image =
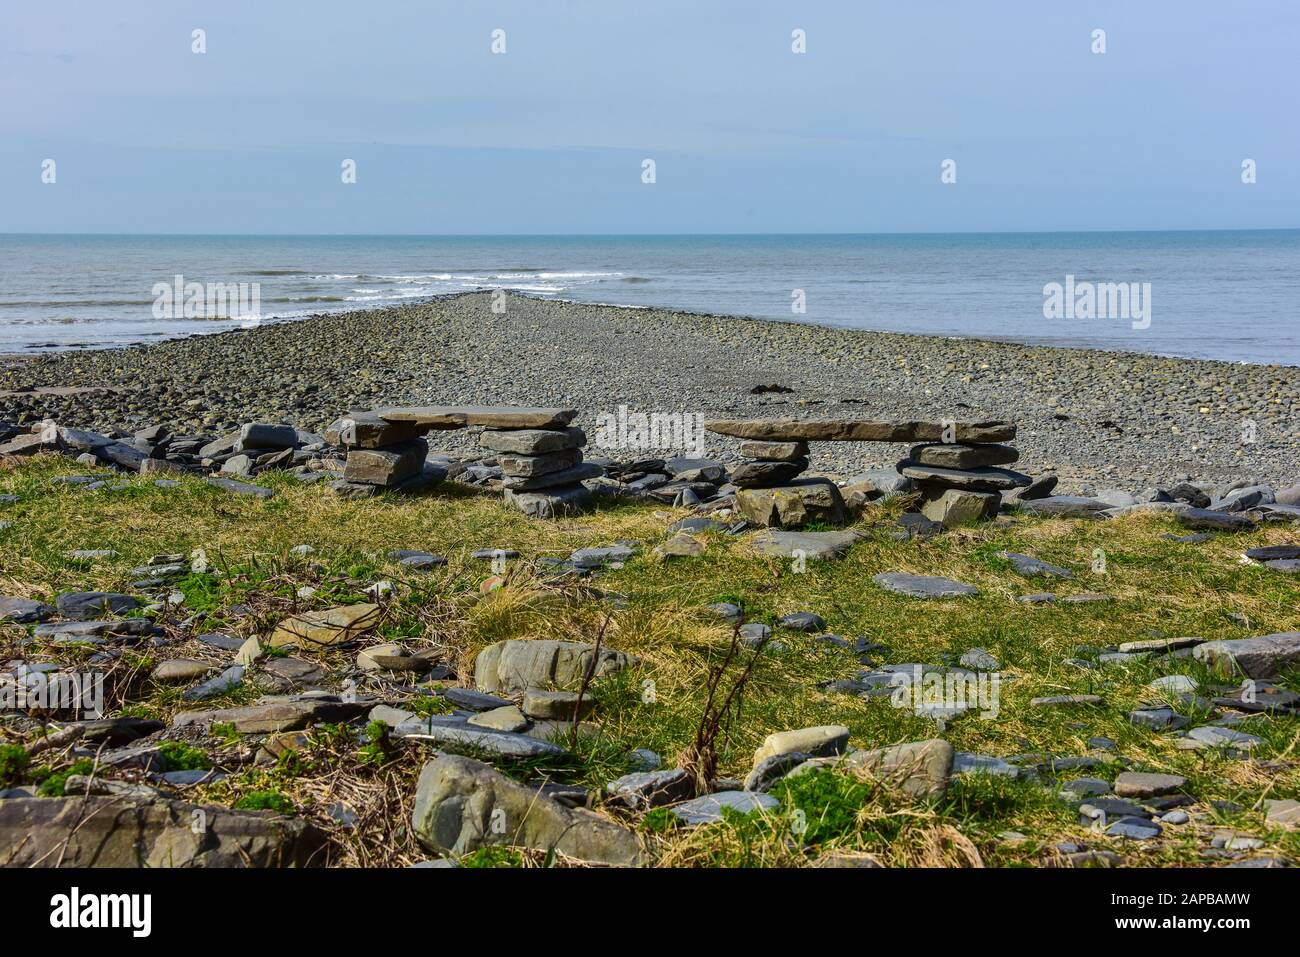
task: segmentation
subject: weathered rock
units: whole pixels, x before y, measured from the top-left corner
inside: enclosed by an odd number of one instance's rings
[[[1097,705],[1101,704],[1103,700],[1100,696],[1092,694],[1078,694],[1076,695],[1063,695],[1038,697],[1030,700],[1030,706],[1043,708],[1058,707],[1077,707]]]
[[[778,419],[774,420],[722,420],[706,421],[704,427],[711,432],[740,438],[767,441],[871,441],[894,442],[937,442],[949,438],[957,442],[1000,442],[1015,438],[1016,427],[1009,422],[997,421],[945,423],[939,422],[849,420],[804,420]]]
[[[590,509],[594,501],[592,494],[586,487],[579,485],[571,487],[561,487],[538,491],[522,492],[506,489],[504,495],[505,501],[525,514],[539,518],[547,519],[579,514]]]
[[[949,743],[941,739],[932,739],[879,749],[853,752],[839,761],[843,766],[867,773],[874,777],[900,789],[906,794],[917,799],[928,799],[941,797],[945,791],[952,773],[954,750]],[[810,762],[790,773],[797,774],[817,766],[818,762]]]
[[[218,867],[300,867],[326,864],[326,836],[306,822],[265,811],[242,811],[162,799],[146,800],[116,796],[80,796],[0,800],[0,859],[9,867],[129,868]],[[203,828],[192,827],[201,814]]]
[[[748,489],[769,488],[786,485],[809,467],[809,461],[805,458],[777,461],[756,460],[743,462],[734,467],[731,472],[731,483],[739,488]]]
[[[412,817],[412,830],[422,845],[435,852],[462,855],[493,845],[505,844],[558,853],[584,862],[620,866],[637,866],[645,861],[636,833],[580,809],[571,809],[529,787],[518,784],[479,761],[453,755],[443,755],[425,765],[418,781]]]
[[[584,431],[575,427],[561,430],[549,429],[487,430],[480,434],[480,446],[494,452],[531,456],[583,447],[588,443]]]
[[[344,473],[344,482],[392,487],[421,473],[427,453],[427,444],[422,438],[399,445],[373,449],[356,448],[349,450]]]
[[[217,723],[231,723],[239,733],[252,734],[300,730],[313,723],[345,721],[364,713],[370,707],[369,703],[344,701],[324,696],[268,699],[253,705],[219,710],[180,712],[173,716],[172,727],[176,728]]]
[[[925,485],[943,488],[990,492],[1007,490],[1030,485],[1031,477],[1011,470],[991,467],[962,470],[919,465],[907,459],[897,464],[901,474]]]
[[[249,450],[275,450],[296,448],[298,441],[297,431],[290,425],[267,423],[248,423],[241,426],[235,446],[235,450],[241,452]]]
[[[1073,572],[1068,569],[1050,564],[1032,556],[1005,551],[998,551],[996,556],[1010,562],[1017,572],[1027,577],[1044,576],[1064,578],[1068,579],[1073,577]]]
[[[914,446],[909,452],[908,459],[920,466],[964,470],[1011,464],[1018,460],[1019,452],[1013,447],[994,444],[935,443]]]
[[[862,537],[856,532],[798,532],[773,530],[758,533],[752,540],[754,547],[760,554],[782,557],[800,557],[819,560],[834,560],[842,558],[853,544]]]
[[[800,752],[819,757],[837,755],[843,752],[848,743],[850,733],[847,727],[836,725],[825,725],[768,734],[754,755],[753,764],[755,768],[765,760],[778,755],[793,752]]]
[[[967,668],[978,671],[997,671],[1001,667],[998,659],[982,648],[971,648],[962,654],[959,659],[959,664]]]
[[[0,621],[8,621],[20,624],[28,624],[44,622],[54,615],[56,610],[54,607],[39,601],[24,598],[0,596]]]
[[[208,484],[233,494],[250,497],[266,499],[274,497],[274,491],[264,487],[241,482],[218,476],[210,476],[205,480]]]
[[[702,541],[684,532],[679,532],[658,546],[658,552],[666,558],[697,557],[704,554],[705,546]]]
[[[1001,499],[998,493],[960,489],[927,487],[923,489],[921,511],[923,517],[948,527],[964,525],[996,516],[1000,507]]]
[[[743,457],[751,459],[773,461],[793,461],[806,458],[809,451],[807,443],[803,441],[782,442],[747,441],[741,444],[740,453]]]
[[[563,486],[573,486],[581,482],[600,477],[603,473],[603,467],[594,463],[580,462],[572,467],[529,477],[506,475],[502,482],[503,488],[515,491],[530,491],[555,488]]]
[[[329,426],[326,430],[324,439],[332,445],[340,445],[350,448],[374,449],[408,442],[419,437],[420,429],[413,422],[392,422],[382,419],[374,411],[350,413]]]
[[[521,731],[528,727],[529,721],[522,711],[515,705],[511,704],[503,707],[477,713],[467,719],[467,723],[473,726],[501,732],[513,733]]]
[[[584,719],[594,710],[595,702],[589,695],[580,699],[576,692],[566,691],[549,691],[537,689],[529,689],[523,695],[522,712],[530,718],[546,720],[571,720],[576,716]]]
[[[1185,528],[1236,531],[1254,528],[1254,522],[1247,516],[1231,512],[1212,511],[1208,509],[1189,507],[1175,513],[1177,519]]]
[[[751,791],[732,791],[717,792],[675,805],[670,808],[673,814],[688,825],[697,825],[715,823],[723,819],[723,809],[727,808],[742,814],[748,814],[757,811],[771,811],[780,806],[777,799],[767,794]]]
[[[797,527],[816,521],[842,525],[847,519],[847,512],[839,489],[827,479],[804,479],[784,486],[759,489],[738,489],[735,494],[736,508],[741,517],[757,525]]]
[[[932,598],[947,598],[979,595],[977,587],[939,576],[927,576],[898,572],[878,574],[872,577],[875,583],[886,590],[911,597]]]
[[[497,429],[564,429],[577,416],[577,409],[548,408],[475,406],[440,406],[436,407],[387,408],[378,410],[379,417],[391,421],[411,421],[424,428],[439,429],[455,429],[466,425]]]
[[[479,690],[489,692],[522,693],[530,689],[578,690],[589,669],[594,680],[629,666],[638,660],[634,656],[602,647],[597,658],[595,645],[568,641],[511,639],[490,645],[479,653],[474,666],[475,684]]]
[[[1022,508],[1032,514],[1061,518],[1099,518],[1099,513],[1110,507],[1106,503],[1094,498],[1079,496],[1049,496],[1026,500],[1022,494],[1021,499]]]
[[[1114,793],[1123,798],[1147,798],[1167,794],[1181,790],[1187,783],[1186,778],[1177,775],[1124,771],[1117,776],[1114,783]]]
[[[1194,657],[1224,672],[1241,674],[1253,678],[1275,678],[1282,669],[1300,661],[1300,632],[1285,632],[1249,638],[1212,641],[1197,645],[1193,651]]]
[[[194,659],[170,659],[159,663],[152,672],[152,679],[159,682],[188,681],[204,675],[213,670],[216,666],[211,662]]]
[[[59,615],[78,621],[86,621],[113,615],[120,615],[139,607],[139,600],[126,594],[103,592],[72,592],[59,595],[56,600],[56,605]]]
[[[233,690],[241,685],[246,670],[244,665],[233,665],[225,670],[219,675],[183,692],[182,699],[189,701],[198,701],[220,696]]]
[[[283,621],[277,626],[268,642],[268,647],[279,647],[293,645],[304,650],[328,647],[354,640],[378,624],[381,617],[379,606],[369,603],[335,607],[331,609],[306,612]]]
[[[694,784],[689,774],[681,769],[638,772],[625,775],[607,784],[606,790],[613,800],[635,810],[646,810],[688,799],[694,795]]]
[[[786,614],[781,617],[778,623],[781,627],[793,630],[806,632],[821,631],[825,629],[826,623],[822,617],[814,612],[801,611]]]

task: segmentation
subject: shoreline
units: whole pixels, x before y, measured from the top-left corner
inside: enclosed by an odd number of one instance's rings
[[[1186,356],[1169,353],[1097,348],[1091,346],[1058,344],[1042,339],[1001,338],[975,335],[952,334],[942,335],[887,329],[865,329],[828,323],[801,321],[742,313],[722,314],[667,305],[642,305],[570,298],[561,296],[543,297],[534,293],[506,290],[509,297],[543,303],[554,303],[570,306],[664,313],[710,320],[740,321],[829,330],[865,335],[895,336],[929,340],[980,343],[1041,349],[1074,351],[1133,359],[1148,358],[1269,369],[1293,369],[1300,373],[1300,361],[1294,364]],[[0,371],[8,362],[50,356],[153,347],[165,343],[246,331],[242,329],[223,329],[210,332],[197,331],[163,338],[102,345],[88,344],[42,347],[26,352],[9,352],[0,350]],[[281,317],[272,316],[262,322],[266,325],[316,321],[322,318],[425,306],[469,296],[489,295],[495,290],[486,288],[434,295],[373,306],[355,306],[334,311]]]
[[[854,329],[769,319],[508,295],[505,315],[491,312],[492,292],[469,292],[376,309],[358,309],[121,347],[6,356],[0,366],[0,419],[54,418],[61,423],[99,429],[137,429],[154,423],[189,432],[216,432],[234,423],[262,417],[316,429],[348,410],[407,404],[515,404],[576,406],[583,427],[623,404],[640,411],[693,412],[707,417],[770,416],[809,418],[851,415],[1011,419],[1019,424],[1022,463],[1029,471],[1057,471],[1065,488],[1154,485],[1187,476],[1221,483],[1256,478],[1288,484],[1300,475],[1300,429],[1291,423],[1300,407],[1300,368],[1294,367]],[[844,475],[891,463],[898,450],[815,446],[813,468]],[[734,453],[733,443],[710,436],[707,455]],[[439,444],[451,450],[472,445],[473,436],[449,437]],[[66,396],[31,390],[72,389]],[[770,385],[791,391],[752,391]]]

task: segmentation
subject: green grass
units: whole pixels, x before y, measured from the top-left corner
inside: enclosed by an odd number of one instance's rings
[[[580,517],[542,523],[508,509],[497,499],[450,487],[416,497],[347,501],[280,475],[264,479],[278,494],[270,502],[235,497],[190,478],[168,491],[136,477],[125,492],[90,493],[49,483],[52,476],[80,471],[65,461],[41,458],[0,475],[0,490],[21,496],[0,515],[15,526],[0,534],[0,593],[48,599],[70,588],[120,589],[152,554],[205,551],[210,571],[180,580],[188,608],[209,615],[201,630],[265,635],[289,614],[367,599],[364,588],[382,578],[395,585],[374,638],[436,649],[465,676],[481,647],[511,637],[593,641],[612,606],[604,593],[625,596],[604,637],[607,645],[641,656],[640,665],[593,686],[597,726],[565,759],[503,768],[521,780],[550,779],[596,788],[633,767],[628,751],[648,747],[672,764],[694,739],[707,671],[725,655],[731,630],[701,610],[714,601],[735,601],[752,620],[773,624],[789,611],[815,610],[834,634],[888,645],[876,662],[952,663],[967,648],[983,647],[1003,664],[997,716],[963,715],[944,730],[883,698],[863,699],[821,687],[861,668],[852,652],[776,627],[783,650],[764,651],[719,751],[721,774],[742,779],[760,742],[771,732],[821,724],[847,725],[853,746],[868,748],[942,735],[957,749],[1005,757],[1031,751],[1057,757],[1089,754],[1088,738],[1109,737],[1134,768],[1184,774],[1201,824],[1167,828],[1161,840],[1137,846],[1088,832],[1055,794],[1061,783],[1083,774],[1113,778],[1119,765],[1046,776],[1037,784],[977,775],[957,779],[940,804],[915,807],[859,779],[817,775],[790,783],[786,802],[804,812],[806,831],[793,835],[788,811],[696,829],[678,828],[657,811],[635,821],[666,865],[806,865],[834,853],[869,854],[886,864],[1044,864],[1060,840],[1117,850],[1134,864],[1196,865],[1217,820],[1207,802],[1228,799],[1247,808],[1230,825],[1268,841],[1267,854],[1300,856],[1297,831],[1266,827],[1262,799],[1300,797],[1300,721],[1287,716],[1251,718],[1241,728],[1265,739],[1251,762],[1218,752],[1177,750],[1170,736],[1131,726],[1127,714],[1141,703],[1171,698],[1146,686],[1161,674],[1183,673],[1205,684],[1223,680],[1192,660],[1085,669],[1063,663],[1067,657],[1095,658],[1096,649],[1154,635],[1225,639],[1300,629],[1300,579],[1238,562],[1244,548],[1300,539],[1283,524],[1187,546],[1161,537],[1182,530],[1169,518],[1151,516],[1099,522],[1032,519],[952,531],[927,541],[896,542],[886,533],[893,511],[869,506],[856,526],[869,534],[840,562],[809,562],[801,574],[786,560],[755,556],[744,538],[702,532],[707,552],[700,558],[666,562],[653,553],[671,523],[689,513],[660,506],[612,504]],[[529,560],[620,540],[644,543],[627,565],[558,587],[511,561],[505,586],[483,596],[478,586],[492,571],[468,555],[477,548],[516,548]],[[332,799],[310,769],[356,767],[357,743],[321,742],[300,752],[297,767],[203,788],[209,800],[236,802],[274,791],[295,807],[313,808]],[[870,578],[883,570],[945,575],[980,587],[976,598],[924,602],[884,592]],[[417,748],[389,752],[374,738],[359,743],[374,759],[355,772],[366,787],[408,788],[424,756]],[[135,679],[120,689],[114,708],[165,719],[188,706],[177,689]],[[1072,580],[1025,579],[995,554],[1003,550],[1027,553],[1075,571]],[[445,568],[412,573],[384,557],[393,548],[421,548],[449,558]],[[1105,604],[1025,605],[1016,596],[1040,591],[1105,593]],[[1104,704],[1086,709],[1031,709],[1034,696],[1099,693]],[[424,694],[395,703],[421,715],[451,710],[444,698]],[[353,650],[298,653],[334,669],[352,663]],[[400,841],[392,824],[360,829],[356,842]],[[115,548],[111,561],[71,562],[67,551]],[[24,629],[0,625],[0,648],[13,658]],[[252,684],[203,708],[245,703],[260,694]],[[243,736],[214,728],[212,761]],[[226,659],[194,643],[165,653]],[[1106,553],[1106,574],[1091,571],[1096,548]],[[46,647],[35,658],[68,657],[68,648]],[[313,545],[311,556],[289,555],[297,544]],[[229,612],[237,604],[251,610],[242,620]],[[1300,691],[1300,673],[1282,681]]]

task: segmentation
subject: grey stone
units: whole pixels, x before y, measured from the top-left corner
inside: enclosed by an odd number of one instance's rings
[[[635,810],[648,810],[652,808],[674,803],[690,798],[694,792],[694,784],[690,776],[684,769],[630,773],[610,782],[605,788],[615,801]]]
[[[1016,426],[1006,421],[980,421],[944,422],[857,420],[852,419],[814,420],[775,419],[771,420],[714,420],[704,422],[705,429],[715,433],[739,438],[766,441],[858,441],[901,442],[935,442],[950,438],[963,443],[1001,442],[1013,439],[1016,433]]]
[[[67,618],[83,621],[104,617],[108,615],[119,615],[138,608],[140,604],[136,598],[121,593],[99,592],[72,592],[59,595],[56,600],[56,607],[59,614]]]
[[[505,489],[505,501],[526,514],[539,518],[554,518],[581,513],[591,509],[594,500],[591,492],[582,485],[571,487],[563,487],[531,492],[518,492],[509,489]]]
[[[256,422],[244,424],[239,431],[235,446],[235,451],[243,452],[251,449],[262,450],[294,449],[298,443],[297,431],[290,425]]]
[[[1017,572],[1027,577],[1041,576],[1056,577],[1068,579],[1073,577],[1073,572],[1068,569],[1045,562],[1035,557],[1023,554],[1006,551],[998,551],[996,556],[1010,562]]]
[[[731,469],[731,483],[741,489],[752,489],[769,488],[786,485],[809,467],[809,461],[805,458],[783,461],[752,460],[743,462]]]
[[[839,525],[847,520],[848,515],[839,489],[829,480],[809,478],[784,485],[766,488],[740,488],[735,493],[736,512],[745,520],[760,526],[774,526],[797,527],[816,521]]]
[[[519,477],[507,475],[502,482],[503,488],[515,491],[530,491],[565,486],[600,477],[603,473],[603,468],[598,464],[582,462],[568,468],[532,477]]]
[[[44,622],[55,614],[56,609],[48,604],[38,601],[24,598],[0,596],[0,621],[9,621],[20,624],[28,624]]]
[[[1121,797],[1148,798],[1180,791],[1187,783],[1186,778],[1176,775],[1128,771],[1124,771],[1117,776],[1114,783],[1114,793]]]
[[[1246,516],[1229,512],[1214,511],[1193,507],[1189,507],[1184,510],[1175,513],[1176,520],[1185,527],[1195,529],[1238,531],[1253,528],[1255,523]]]
[[[914,446],[909,453],[909,460],[921,466],[963,470],[1011,464],[1018,460],[1019,453],[1015,448],[1003,445],[989,444],[935,443]]]
[[[244,496],[266,499],[272,498],[275,494],[273,490],[263,487],[216,476],[211,476],[206,479],[208,484],[233,494]]]
[[[489,645],[478,654],[474,668],[475,684],[479,690],[489,692],[521,693],[530,689],[577,690],[589,669],[594,680],[627,667],[638,660],[633,656],[607,648],[601,648],[598,657],[594,645],[577,642],[542,640],[512,639]]]
[[[587,444],[586,434],[579,428],[561,429],[486,430],[480,434],[480,445],[484,448],[496,452],[531,456],[583,447]]]
[[[755,441],[741,442],[740,451],[741,456],[750,459],[774,461],[794,461],[807,458],[808,452],[808,445],[805,441],[783,442]]]
[[[497,730],[471,725],[467,719],[455,716],[434,716],[401,723],[393,729],[393,734],[398,737],[430,741],[441,751],[456,753],[466,751],[476,754],[489,754],[497,758],[512,759],[529,759],[565,755],[564,749],[547,741],[525,734]]]
[[[1021,496],[1022,509],[1033,514],[1061,518],[1096,518],[1100,512],[1110,507],[1105,503],[1093,498],[1078,496],[1050,496],[1026,500]]]
[[[723,809],[727,808],[742,814],[747,814],[757,811],[771,811],[780,806],[777,799],[766,794],[757,792],[732,790],[719,792],[702,796],[671,807],[672,813],[686,824],[693,826],[718,822],[723,819]]]
[[[899,572],[878,574],[872,577],[875,583],[886,590],[907,596],[925,598],[938,598],[961,597],[979,595],[979,590],[973,586],[938,576],[925,576]]]
[[[897,465],[901,474],[918,482],[943,487],[987,492],[1008,490],[1029,485],[1032,481],[1030,476],[1012,470],[990,467],[962,470],[920,465],[909,460],[904,460]]]
[[[443,755],[425,765],[419,777],[412,816],[412,830],[422,845],[436,853],[463,855],[495,844],[510,844],[558,854],[592,863],[632,867],[644,863],[645,857],[635,833],[588,812],[569,808],[509,779],[485,764],[455,755]]]
[[[1161,826],[1155,822],[1141,817],[1122,817],[1106,826],[1105,833],[1110,836],[1116,836],[1136,840],[1149,840],[1160,836],[1162,832]]]
[[[529,689],[523,695],[522,712],[530,718],[549,720],[571,720],[577,715],[580,719],[586,717],[593,711],[595,702],[589,695],[580,699],[578,693],[570,691],[549,691],[537,689]]]
[[[1001,502],[1000,495],[995,492],[925,486],[922,491],[921,514],[926,518],[949,528],[970,524],[980,520],[993,518],[998,512]]]
[[[992,655],[983,649],[979,648],[973,648],[966,651],[960,656],[959,663],[965,667],[978,671],[997,671],[1000,667],[999,661]]]
[[[772,530],[761,532],[753,537],[753,544],[760,554],[782,557],[800,557],[819,560],[834,560],[842,558],[853,544],[862,537],[856,532],[797,532]]]
[[[827,625],[820,615],[812,612],[803,611],[790,613],[782,616],[778,622],[781,627],[797,631],[805,632],[822,631]]]
[[[0,801],[0,860],[13,867],[125,868],[202,867],[212,868],[297,867],[326,864],[326,837],[308,822],[264,811],[241,811],[219,806],[201,806],[173,800],[80,795],[61,798],[22,798]],[[191,826],[201,813],[205,826],[199,830]]]
[[[422,438],[398,445],[374,449],[349,449],[344,473],[344,481],[355,484],[366,484],[384,487],[393,487],[422,473],[427,452],[427,444]]]
[[[529,721],[522,711],[515,705],[511,704],[503,707],[477,713],[467,719],[469,725],[497,731],[512,733],[521,731],[528,727]]]
[[[1212,641],[1197,645],[1193,651],[1194,657],[1222,672],[1240,674],[1253,678],[1269,678],[1277,676],[1282,669],[1300,661],[1300,632],[1285,632],[1249,638]]]

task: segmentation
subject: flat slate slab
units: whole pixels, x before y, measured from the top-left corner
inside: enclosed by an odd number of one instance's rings
[[[775,419],[771,420],[713,420],[705,423],[705,428],[714,433],[743,439],[782,442],[807,441],[939,442],[945,438],[945,423],[936,422],[887,420],[855,420],[851,419],[813,420]],[[954,430],[947,436],[958,442],[990,443],[1014,439],[1017,429],[1014,424],[1003,420],[947,423]]]
[[[840,559],[861,536],[855,532],[813,532],[763,531],[754,536],[753,543],[760,554],[781,557],[795,557],[798,553],[807,558],[822,560]]]
[[[469,725],[467,718],[434,716],[403,722],[394,729],[395,736],[411,739],[430,741],[444,750],[456,753],[467,750],[473,753],[486,753],[505,758],[522,759],[565,754],[564,749],[549,742],[514,732],[493,730]]]
[[[1019,451],[1010,446],[990,444],[936,443],[913,446],[907,458],[919,465],[945,468],[966,469],[993,466],[1008,465],[1018,460]]]
[[[751,813],[756,810],[773,810],[779,806],[779,802],[776,798],[764,793],[744,791],[722,791],[696,798],[670,807],[671,812],[680,819],[690,825],[713,823],[722,820],[722,810],[725,806],[743,814]]]
[[[918,481],[935,483],[946,487],[984,491],[999,491],[1028,486],[1032,481],[1030,476],[1011,470],[994,467],[980,467],[968,469],[954,469],[921,465],[908,460],[898,463],[898,470],[903,475]]]
[[[979,595],[979,590],[974,586],[943,577],[918,575],[908,573],[896,572],[878,574],[872,578],[876,584],[889,591],[913,597],[932,598],[961,597]]]
[[[411,421],[422,427],[434,429],[452,429],[468,426],[509,429],[563,429],[577,416],[577,410],[558,408],[471,406],[390,407],[379,410],[378,415],[386,421]]]

